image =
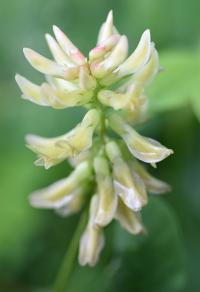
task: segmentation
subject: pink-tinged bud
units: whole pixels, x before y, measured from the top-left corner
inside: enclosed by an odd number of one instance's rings
[[[58,27],[54,25],[53,28],[54,33],[57,40],[60,46],[68,55],[73,62],[78,65],[82,65],[85,64],[86,60],[85,56],[79,51],[79,50],[70,40]]]
[[[89,58],[91,62],[92,61],[99,59],[102,59],[105,55],[108,52],[115,47],[120,38],[120,36],[118,35],[112,35],[98,46],[91,50],[89,54]]]

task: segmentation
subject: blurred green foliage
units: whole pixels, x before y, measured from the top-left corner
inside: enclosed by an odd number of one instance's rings
[[[34,210],[28,204],[27,195],[33,190],[44,186],[68,174],[70,170],[69,165],[65,163],[47,171],[33,165],[34,155],[24,147],[24,135],[30,132],[45,136],[59,135],[67,131],[81,119],[83,112],[79,109],[55,111],[51,109],[38,107],[19,98],[20,93],[14,81],[15,71],[40,82],[40,75],[33,71],[23,57],[22,47],[30,47],[50,56],[44,38],[44,33],[51,31],[52,24],[59,25],[85,53],[94,45],[99,27],[104,20],[109,9],[114,9],[115,21],[119,31],[127,35],[130,41],[130,49],[134,48],[143,30],[147,27],[151,29],[153,39],[160,53],[161,65],[165,68],[149,88],[150,104],[148,123],[141,128],[141,132],[158,140],[175,150],[175,155],[162,162],[156,170],[150,171],[173,185],[173,192],[161,198],[153,198],[143,215],[149,234],[138,238],[129,236],[118,226],[113,224],[106,230],[107,244],[99,265],[93,269],[76,267],[75,272],[71,280],[70,292],[87,291],[115,292],[120,291],[157,292],[200,291],[200,280],[199,276],[200,264],[200,179],[200,129],[199,125],[200,115],[200,51],[199,47],[200,31],[200,22],[199,18],[200,4],[199,0],[117,0],[84,0],[47,0],[0,0],[0,135],[0,174],[0,207],[0,292],[49,291],[78,220],[78,216],[64,219],[58,217],[50,211]]]

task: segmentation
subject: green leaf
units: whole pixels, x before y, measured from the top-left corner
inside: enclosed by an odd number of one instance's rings
[[[129,236],[116,225],[116,236],[115,241],[116,257],[118,257],[118,268],[112,280],[109,292],[114,292],[123,291],[130,292],[134,291],[141,292],[161,292],[176,292],[181,291],[185,283],[185,275],[184,254],[181,242],[181,238],[177,222],[175,217],[168,206],[167,206],[157,198],[150,200],[149,204],[143,213],[144,221],[149,234],[137,237]]]
[[[172,110],[181,107],[192,104],[195,112],[200,119],[200,95],[199,91],[200,77],[200,51],[180,51],[170,51],[160,54],[160,63],[164,70],[163,72],[159,74],[150,87],[148,91],[150,99],[150,113],[155,114],[156,112],[160,112]]]

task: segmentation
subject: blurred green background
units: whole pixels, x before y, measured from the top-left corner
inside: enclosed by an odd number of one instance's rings
[[[141,128],[141,132],[158,140],[175,151],[174,155],[160,164],[156,170],[151,170],[156,176],[169,182],[173,187],[173,192],[162,197],[153,198],[143,212],[144,221],[149,231],[149,236],[133,237],[125,233],[119,226],[112,224],[106,231],[107,245],[103,252],[100,263],[93,269],[76,267],[75,271],[70,283],[70,292],[90,291],[113,292],[123,291],[168,292],[184,291],[196,292],[200,291],[200,126],[200,21],[199,16],[200,2],[196,0],[79,0],[0,0],[0,7],[0,165],[0,292],[50,291],[67,246],[77,223],[78,215],[63,220],[50,211],[31,209],[26,198],[31,191],[44,186],[69,173],[70,169],[66,162],[47,171],[41,168],[36,168],[33,164],[35,157],[24,145],[24,137],[28,132],[46,136],[59,135],[67,131],[81,119],[82,113],[80,109],[56,110],[40,107],[20,99],[20,92],[15,83],[14,76],[17,72],[37,82],[42,80],[42,76],[34,71],[25,60],[22,53],[22,47],[30,47],[50,57],[44,38],[45,32],[51,32],[53,23],[60,26],[84,53],[95,45],[98,29],[111,8],[114,12],[115,23],[120,32],[128,36],[131,51],[134,47],[145,28],[151,28],[152,37],[160,54],[161,65],[166,70],[159,75],[149,89],[150,103],[149,117],[147,125]]]

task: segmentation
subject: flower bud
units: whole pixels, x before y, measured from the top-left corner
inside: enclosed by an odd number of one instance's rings
[[[101,157],[96,157],[94,161],[94,167],[95,171],[98,190],[99,200],[98,208],[95,220],[95,223],[100,226],[105,226],[111,222],[114,217],[115,211],[116,213],[117,203],[117,197],[115,193],[113,188],[113,184],[109,168],[108,162],[105,158]]]
[[[82,236],[80,241],[79,252],[79,261],[80,265],[84,266],[88,264],[90,266],[94,266],[98,260],[99,256],[100,253],[104,245],[104,238],[103,233],[101,228],[95,225],[95,221],[98,205],[98,195],[93,195],[92,200],[91,198],[90,209],[89,220],[86,228]]]
[[[117,66],[123,62],[127,55],[128,49],[128,42],[126,36],[121,36],[119,41],[111,52],[109,56],[105,58],[102,62],[93,62],[91,65],[91,70],[93,75],[97,78],[102,78],[117,67]]]
[[[118,42],[120,38],[120,36],[116,34],[112,35],[107,39],[99,45],[93,49],[89,52],[89,56],[90,62],[92,62],[98,59],[102,59],[106,54],[107,53],[115,47]]]

